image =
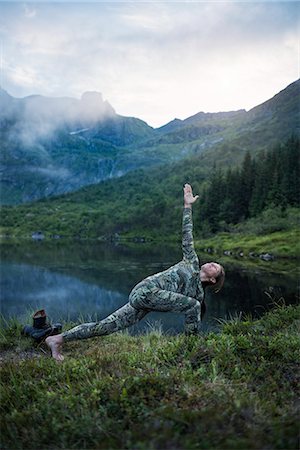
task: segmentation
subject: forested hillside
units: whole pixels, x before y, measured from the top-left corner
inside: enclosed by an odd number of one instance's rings
[[[204,190],[201,200],[201,211],[200,216],[203,226],[207,226],[212,233],[224,229],[224,224],[236,224],[244,220],[257,215],[267,208],[280,207],[284,209],[288,206],[300,207],[300,158],[299,139],[292,137],[284,144],[278,145],[272,150],[260,154],[259,158],[252,158],[249,151],[245,156],[241,167],[226,170],[216,169],[212,174]]]
[[[228,230],[229,224],[234,225],[248,218],[252,218],[269,208],[278,207],[278,214],[284,217],[287,207],[299,207],[299,138],[292,137],[282,145],[275,147],[259,158],[253,158],[247,153],[241,168],[224,170],[217,166],[211,170],[209,181],[206,172],[202,165],[202,157],[195,156],[162,168],[155,168],[150,171],[138,170],[118,179],[104,182],[94,186],[84,188],[77,192],[63,196],[30,204],[3,208],[2,215],[2,233],[27,236],[38,230],[49,236],[70,236],[84,238],[117,238],[121,236],[176,239],[180,237],[181,227],[182,187],[185,182],[191,182],[195,193],[199,193],[201,197],[194,211],[196,237],[217,231]]]

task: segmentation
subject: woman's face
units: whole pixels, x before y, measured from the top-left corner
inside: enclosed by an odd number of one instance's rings
[[[210,262],[202,265],[200,271],[200,277],[202,281],[205,281],[216,282],[216,279],[221,272],[221,268],[220,264],[212,262]]]

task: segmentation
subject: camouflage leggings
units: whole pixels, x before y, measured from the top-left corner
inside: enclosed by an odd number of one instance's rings
[[[142,319],[147,314],[152,311],[183,313],[185,314],[185,333],[192,334],[199,332],[200,326],[200,302],[194,298],[183,295],[182,294],[161,289],[150,282],[144,281],[136,286],[131,292],[129,296],[129,302],[119,309],[101,321],[81,324],[63,333],[63,338],[67,341],[79,339],[85,339],[90,337],[107,335],[124,329],[133,325]]]

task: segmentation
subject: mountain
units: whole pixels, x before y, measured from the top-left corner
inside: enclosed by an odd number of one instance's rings
[[[40,238],[45,237],[57,239],[61,237],[107,239],[132,238],[136,241],[143,242],[148,238],[171,240],[176,239],[180,240],[182,200],[182,186],[187,182],[192,184],[194,192],[200,195],[199,205],[194,212],[194,228],[196,240],[200,232],[206,236],[217,231],[237,232],[236,224],[250,217],[249,222],[242,226],[252,235],[277,232],[281,230],[294,230],[298,224],[300,200],[300,145],[300,140],[293,137],[268,152],[266,157],[251,158],[247,152],[240,168],[224,170],[204,167],[202,156],[196,155],[162,167],[135,170],[121,177],[104,181],[64,195],[41,200],[33,203],[5,207],[1,208],[0,232],[1,236],[29,237]],[[291,236],[283,235],[291,242],[296,240],[296,233],[292,231]],[[287,246],[281,241],[283,255]],[[283,239],[282,234],[274,240]]]
[[[117,114],[109,103],[103,100],[101,94],[94,92],[84,93],[80,100],[69,98],[49,98],[35,95],[20,99],[13,98],[5,90],[0,90],[1,183],[1,201],[6,204],[17,203],[75,190],[82,186],[95,183],[107,178],[119,176],[132,169],[132,161],[128,158],[123,147],[154,135],[154,130],[141,120],[130,117],[124,117]]]
[[[117,114],[112,106],[97,92],[85,92],[80,99],[66,98],[51,98],[35,95],[19,99],[14,98],[4,91],[0,89],[1,189],[1,203],[6,204],[13,204],[37,200],[41,198],[74,191],[81,187],[111,178],[119,177],[135,169],[176,163],[186,158],[200,158],[203,169],[211,167],[215,163],[222,165],[235,165],[241,161],[248,150],[255,154],[287,139],[291,134],[300,135],[300,80],[297,80],[272,98],[248,111],[243,110],[226,112],[210,113],[200,112],[184,120],[175,119],[162,127],[154,129],[141,120],[131,117],[125,117]]]
[[[224,119],[233,119],[246,113],[246,110],[242,109],[242,110],[226,112],[208,113],[200,112],[194,115],[189,117],[185,120],[175,119],[163,126],[157,129],[162,133],[167,133],[171,132],[176,131],[190,125],[199,126],[203,125],[208,122],[212,122],[217,121]]]

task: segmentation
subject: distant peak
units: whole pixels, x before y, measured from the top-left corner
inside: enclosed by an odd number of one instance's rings
[[[88,92],[84,92],[81,97],[81,101],[86,102],[98,102],[102,103],[103,102],[103,98],[101,93],[96,91],[86,91]]]
[[[8,92],[0,87],[0,97],[1,107],[4,108],[13,103],[14,99]]]
[[[108,101],[103,101],[102,93],[95,91],[87,91],[82,94],[80,102],[80,107],[82,116],[87,123],[102,120],[111,117],[115,116],[115,111]]]
[[[0,96],[4,96],[7,97],[12,98],[5,89],[3,89],[0,85]]]

